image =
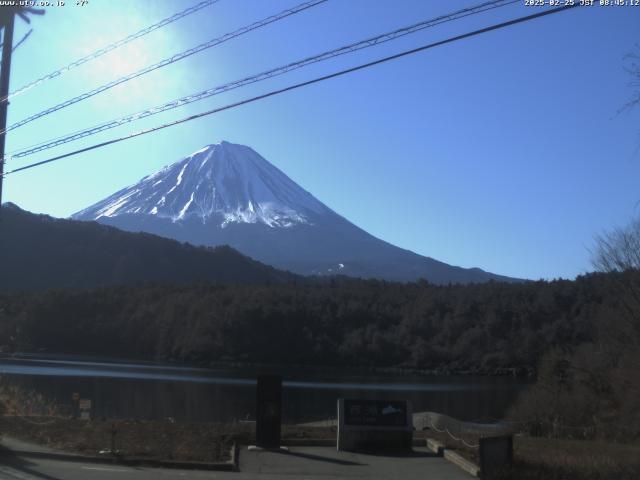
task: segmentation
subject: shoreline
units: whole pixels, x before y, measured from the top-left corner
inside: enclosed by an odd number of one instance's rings
[[[205,362],[189,362],[166,359],[157,359],[122,357],[112,357],[92,356],[87,354],[30,352],[0,352],[0,360],[6,359],[52,361],[61,361],[110,364],[116,366],[121,365],[148,366],[170,368],[213,370],[217,368],[236,369],[252,369],[269,373],[273,373],[279,370],[292,372],[296,370],[321,373],[344,372],[375,374],[411,375],[418,376],[450,377],[461,376],[508,377],[535,380],[537,372],[533,366],[521,366],[467,369],[456,369],[444,365],[432,368],[422,368],[399,366],[377,366],[322,364],[298,364],[294,365],[224,360]]]

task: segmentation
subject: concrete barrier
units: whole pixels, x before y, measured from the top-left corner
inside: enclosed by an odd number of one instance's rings
[[[427,448],[428,448],[439,456],[443,456],[444,451],[446,446],[442,443],[436,440],[432,439],[427,439]]]
[[[444,453],[444,458],[456,465],[465,471],[473,476],[478,477],[480,476],[481,470],[476,464],[466,459],[454,451],[445,448]]]

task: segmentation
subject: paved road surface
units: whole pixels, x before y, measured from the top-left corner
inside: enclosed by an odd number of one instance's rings
[[[370,479],[437,480],[469,480],[473,477],[442,458],[437,456],[425,448],[415,448],[412,455],[392,456],[369,455],[335,451],[334,447],[297,447],[291,449],[289,453],[280,453],[268,451],[252,451],[242,450],[240,456],[240,470],[245,474],[253,474],[255,479],[344,479],[365,478]]]
[[[131,480],[198,479],[225,479],[234,478],[232,473],[220,472],[188,471],[168,469],[152,469],[104,464],[86,464],[74,461],[72,462],[38,458],[23,458],[2,456],[0,460],[0,480],[109,480],[114,479]],[[222,473],[226,476],[217,476]]]
[[[436,457],[425,449],[415,449],[413,454],[408,456],[380,456],[337,452],[332,447],[295,447],[288,453],[267,452],[263,451],[251,452],[244,447],[240,454],[240,472],[218,472],[149,468],[55,460],[51,458],[22,457],[6,452],[0,457],[0,479],[5,480],[143,480],[190,479],[251,480],[303,479],[316,480],[332,480],[362,478],[373,479],[395,479],[470,480],[472,477],[440,457]]]

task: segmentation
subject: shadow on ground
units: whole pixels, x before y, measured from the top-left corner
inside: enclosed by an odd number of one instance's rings
[[[35,464],[18,456],[11,450],[0,445],[0,474],[5,473],[11,476],[11,472],[2,472],[3,467],[8,467],[16,471],[21,472],[39,480],[63,480],[56,477],[38,472],[32,469]]]
[[[296,457],[312,460],[325,462],[348,466],[361,466],[366,464],[345,460],[324,456],[309,453],[289,451],[277,450],[273,452],[278,454]]]

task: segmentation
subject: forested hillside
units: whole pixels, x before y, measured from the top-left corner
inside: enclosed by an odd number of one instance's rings
[[[591,340],[596,329],[601,328],[619,311],[620,294],[612,279],[616,274],[592,274],[573,281],[534,282],[518,284],[491,283],[462,286],[436,286],[425,283],[402,284],[341,279],[270,286],[215,286],[209,285],[118,287],[74,291],[64,290],[0,297],[0,342],[12,350],[79,353],[180,360],[203,363],[222,361],[379,366],[397,366],[448,371],[477,371],[492,373],[507,368],[533,369],[542,353],[557,345],[565,349]]]
[[[295,276],[255,261],[228,247],[200,248],[144,233],[129,233],[95,223],[74,221],[33,214],[25,211],[12,204],[4,204],[0,228],[0,292],[42,290],[48,288],[83,288],[110,285],[139,283],[149,281],[178,283],[200,281],[234,283],[265,283],[291,281]]]

